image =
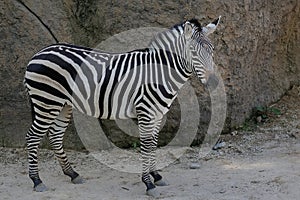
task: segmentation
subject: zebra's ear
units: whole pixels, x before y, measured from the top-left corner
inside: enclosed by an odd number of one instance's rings
[[[214,32],[216,29],[220,21],[221,16],[218,16],[220,17],[214,20],[214,21],[210,23],[205,27],[202,28],[204,34],[207,35],[208,35]]]
[[[187,40],[191,38],[192,36],[193,28],[190,22],[186,21],[188,22],[185,22],[184,29],[184,34],[186,40],[187,38]]]

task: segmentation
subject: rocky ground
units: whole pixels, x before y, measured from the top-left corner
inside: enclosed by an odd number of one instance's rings
[[[198,157],[199,148],[195,147],[189,150],[178,160],[162,170],[162,174],[171,185],[159,188],[160,195],[159,199],[254,199],[299,199],[300,191],[300,87],[294,87],[276,103],[267,108],[258,108],[255,117],[256,122],[249,120],[244,126],[230,134],[221,136],[222,144],[219,149],[213,151],[202,159]],[[83,185],[74,185],[62,173],[52,152],[48,150],[40,150],[40,175],[50,190],[42,193],[33,192],[32,184],[27,175],[26,151],[22,149],[15,149],[1,148],[0,157],[0,195],[1,199],[78,199],[152,199],[145,195],[144,186],[140,181],[140,175],[122,172],[110,168],[98,161],[92,156],[86,152],[67,151],[75,169],[87,180]]]

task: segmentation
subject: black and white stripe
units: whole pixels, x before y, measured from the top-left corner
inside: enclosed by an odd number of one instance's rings
[[[41,139],[47,132],[51,146],[59,160],[65,174],[71,177],[74,183],[79,183],[83,181],[72,168],[68,161],[62,146],[63,135],[70,121],[72,109],[76,109],[90,116],[103,119],[116,119],[137,118],[139,126],[143,167],[142,181],[147,185],[147,192],[155,187],[151,180],[149,175],[153,176],[156,183],[162,184],[162,178],[156,171],[155,164],[156,164],[154,151],[157,145],[157,138],[162,117],[167,113],[171,104],[176,97],[179,90],[194,71],[202,82],[206,82],[208,71],[212,72],[213,67],[212,54],[212,46],[198,22],[193,19],[182,24],[177,25],[167,31],[158,34],[151,42],[149,48],[123,53],[109,53],[89,48],[65,44],[57,44],[49,46],[34,55],[27,67],[25,75],[25,85],[28,91],[32,105],[33,121],[32,125],[26,136],[28,145],[29,163],[29,176],[33,180],[35,190],[42,191],[46,189],[38,175],[37,149]]]

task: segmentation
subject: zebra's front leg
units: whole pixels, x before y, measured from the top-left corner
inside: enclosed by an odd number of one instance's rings
[[[156,194],[155,186],[151,180],[150,175],[150,164],[151,152],[151,148],[152,134],[141,133],[141,137],[140,135],[141,141],[141,147],[142,165],[142,181],[146,186],[146,191],[147,195],[156,197],[159,194]]]
[[[142,176],[142,180],[145,184],[147,189],[146,190],[146,194],[150,196],[156,197],[160,196],[156,189],[155,185],[151,180],[151,179],[150,175],[154,177],[154,181],[159,181],[163,178],[157,173],[156,168],[156,164],[155,151],[157,144],[157,137],[159,129],[160,120],[156,121],[144,117],[139,119],[139,123],[140,137],[141,143],[142,165],[142,169],[143,171]]]
[[[154,180],[154,184],[157,186],[165,186],[169,185],[168,183],[164,181],[162,176],[158,173],[156,166],[157,163],[156,158],[156,154],[158,139],[158,134],[160,129],[161,121],[163,120],[158,120],[155,125],[153,132],[152,149],[151,148],[150,165],[150,174],[153,178]]]

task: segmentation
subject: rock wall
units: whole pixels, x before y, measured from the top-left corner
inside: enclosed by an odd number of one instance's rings
[[[215,62],[218,66],[226,87],[227,99],[227,115],[225,131],[241,126],[254,107],[259,105],[264,106],[276,101],[293,85],[300,85],[300,41],[299,24],[300,18],[299,1],[295,0],[286,1],[274,0],[242,0],[215,1],[209,0],[183,1],[161,1],[147,0],[142,2],[137,0],[125,1],[118,1],[106,0],[102,1],[88,0],[44,1],[30,0],[0,0],[0,68],[1,74],[0,97],[0,141],[2,146],[25,146],[25,135],[31,121],[30,110],[22,82],[26,66],[32,55],[44,46],[59,41],[94,47],[102,41],[117,33],[138,27],[169,27],[191,17],[195,17],[205,23],[219,15],[223,16],[217,31],[213,34],[212,39],[215,46]],[[201,139],[210,119],[209,96],[196,79],[192,78],[191,83],[195,88],[199,97],[201,117],[199,124],[199,134],[197,139]],[[72,125],[66,135],[65,146],[79,149],[83,147]],[[175,107],[170,116],[170,125],[166,127],[165,132],[171,132],[178,115],[179,109]],[[120,138],[116,140],[124,140]]]

